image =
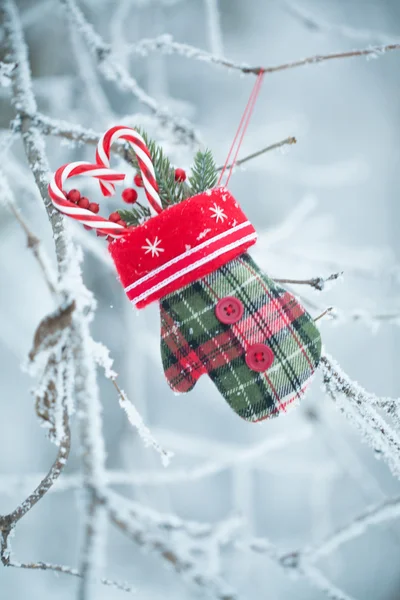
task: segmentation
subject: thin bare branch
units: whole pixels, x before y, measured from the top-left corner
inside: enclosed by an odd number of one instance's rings
[[[298,142],[295,137],[291,136],[281,141],[268,146],[260,150],[250,154],[243,158],[239,160],[237,160],[234,166],[236,167],[241,165],[268,152],[287,145],[292,145]],[[224,168],[229,169],[233,167],[231,163]],[[225,167],[223,166],[217,167],[217,171],[220,171]]]
[[[31,230],[22,214],[16,205],[15,199],[5,175],[0,168],[0,193],[3,201],[15,218],[23,230],[26,236],[27,244],[28,248],[31,249],[34,256],[39,265],[45,281],[52,295],[56,295],[56,282],[49,261],[44,253],[39,239]]]
[[[339,272],[330,275],[327,278],[319,277],[303,280],[289,279],[285,279],[273,278],[275,282],[282,284],[307,285],[319,291],[324,290],[326,283],[332,281],[338,280],[343,274],[343,272]]]
[[[32,252],[41,270],[45,281],[52,295],[56,295],[56,290],[54,280],[51,273],[48,268],[48,261],[45,260],[43,256],[40,239],[31,231],[19,210],[12,204],[9,207],[14,216],[26,234],[27,246]]]
[[[67,462],[69,456],[71,440],[67,412],[64,407],[64,434],[61,440],[56,457],[47,474],[29,496],[9,514],[4,516],[0,516],[0,535],[1,541],[0,558],[4,565],[8,566],[10,560],[8,549],[8,537],[20,519],[38,503],[45,495],[54,484],[61,474]]]
[[[329,307],[326,309],[320,314],[316,317],[314,318],[314,322],[316,322],[322,319],[326,316],[331,314],[334,309],[334,307]]]
[[[347,51],[334,53],[323,55],[317,55],[275,66],[259,67],[245,67],[232,63],[226,62],[225,66],[235,69],[240,70],[245,74],[252,74],[257,75],[261,72],[269,74],[308,65],[313,65],[332,60],[368,56],[376,58],[392,51],[400,50],[400,43],[395,43],[393,44],[379,45],[357,50]]]

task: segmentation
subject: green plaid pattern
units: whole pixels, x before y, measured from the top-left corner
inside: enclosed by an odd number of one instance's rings
[[[253,422],[277,415],[295,400],[301,398],[318,365],[321,352],[321,341],[319,332],[310,316],[291,294],[279,286],[262,272],[246,252],[209,275],[165,297],[160,301],[161,319],[161,349],[163,365],[166,377],[172,389],[179,392],[186,392],[192,389],[201,375],[208,374],[234,411],[243,418]],[[263,343],[269,346],[274,355],[274,362],[266,372],[255,372],[246,365],[245,356],[247,348],[253,343]],[[215,308],[219,300],[227,296],[236,296],[244,305],[244,313],[240,321],[232,325],[222,324],[215,315]]]

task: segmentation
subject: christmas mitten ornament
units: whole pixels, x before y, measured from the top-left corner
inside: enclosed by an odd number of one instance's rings
[[[139,309],[153,302],[159,302],[161,318],[161,350],[163,366],[168,383],[173,390],[182,393],[190,391],[202,375],[208,375],[234,411],[244,419],[254,422],[277,415],[294,401],[301,399],[318,365],[321,352],[320,334],[312,318],[291,294],[279,286],[262,272],[246,251],[256,242],[257,233],[227,188],[215,188],[215,166],[208,153],[198,153],[189,187],[184,183],[181,169],[178,178],[163,155],[152,147],[150,153],[143,138],[135,130],[116,126],[104,135],[98,146],[96,166],[85,163],[73,163],[58,170],[49,188],[52,201],[58,209],[71,215],[72,206],[64,205],[70,201],[62,190],[65,179],[76,174],[87,174],[100,179],[103,195],[111,195],[115,184],[128,178],[109,168],[110,146],[119,137],[129,141],[136,154],[136,161],[151,213],[137,207],[132,211],[119,211],[125,220],[106,220],[80,207],[72,216],[111,238],[109,250],[128,298]]]

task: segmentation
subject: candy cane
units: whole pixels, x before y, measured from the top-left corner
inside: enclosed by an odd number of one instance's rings
[[[151,207],[153,214],[158,214],[163,210],[158,187],[150,153],[142,136],[134,129],[123,126],[114,126],[107,131],[99,141],[96,152],[96,162],[100,165],[106,167],[110,167],[110,150],[113,143],[119,139],[123,139],[129,142],[136,155],[141,174],[146,195]],[[100,184],[103,195],[108,196],[113,195],[115,190],[115,186],[100,178]]]
[[[120,238],[131,232],[131,230],[116,223],[108,220],[86,209],[80,207],[68,200],[63,190],[64,184],[66,180],[75,176],[88,176],[103,180],[109,185],[113,182],[120,182],[125,180],[125,174],[103,167],[98,164],[93,164],[86,162],[80,161],[67,164],[57,169],[48,187],[49,194],[52,202],[56,209],[62,213],[102,233],[107,234],[115,238]]]

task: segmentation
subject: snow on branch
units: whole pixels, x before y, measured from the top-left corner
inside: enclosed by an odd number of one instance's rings
[[[230,60],[189,45],[173,41],[172,35],[164,35],[153,39],[145,39],[135,44],[128,45],[124,53],[136,54],[144,56],[153,51],[161,51],[166,54],[178,54],[187,58],[199,60],[226,67],[230,69],[240,71],[244,74],[250,74],[257,75],[262,71],[268,74],[304,66],[317,64],[331,60],[360,57],[364,56],[374,58],[376,58],[392,51],[396,51],[400,49],[400,43],[393,43],[371,46],[367,48],[353,50],[313,56],[273,66],[259,66],[255,67],[242,63]]]
[[[58,565],[45,562],[25,563],[21,563],[13,561],[10,561],[8,566],[22,569],[33,570],[52,571],[56,573],[70,575],[75,577],[82,578],[83,574],[76,569],[65,565]],[[137,589],[129,584],[106,578],[101,578],[99,581],[104,585],[110,587],[132,594],[137,595]]]
[[[314,13],[304,7],[302,3],[295,2],[291,0],[283,0],[283,7],[286,12],[302,23],[302,25],[311,31],[316,32],[322,32],[335,35],[339,35],[345,38],[364,43],[384,44],[395,43],[397,39],[384,32],[357,28],[344,24],[333,23]]]
[[[175,117],[166,108],[161,108],[157,101],[143,90],[136,81],[128,72],[113,56],[111,47],[103,41],[92,25],[86,20],[84,15],[74,0],[59,0],[65,7],[67,16],[72,22],[77,31],[85,41],[90,51],[96,60],[99,69],[107,80],[115,82],[120,89],[132,93],[140,103],[146,106],[158,119],[163,126],[170,127],[177,137],[182,141],[199,144],[200,140],[197,133],[191,124],[184,119]]]
[[[334,359],[325,353],[321,357],[321,365],[325,390],[338,406],[339,410],[345,415],[362,436],[363,441],[369,444],[375,451],[378,457],[382,456],[395,476],[400,477],[400,439],[398,434],[389,423],[380,416],[375,407],[384,409],[391,417],[397,428],[400,424],[400,404],[399,400],[387,398],[380,398],[368,392],[346,375]]]
[[[47,193],[47,186],[50,175],[50,168],[45,152],[45,145],[42,135],[35,125],[33,119],[37,112],[37,105],[33,90],[27,49],[16,7],[12,0],[5,0],[0,8],[0,18],[4,25],[5,39],[4,44],[6,52],[5,59],[7,63],[16,65],[11,74],[12,102],[16,111],[17,121],[19,121],[19,128],[28,162],[43,200],[54,235],[59,272],[63,272],[64,267],[68,261],[68,241],[65,235],[63,219],[60,213],[54,210]]]
[[[311,560],[315,561],[333,553],[342,545],[352,540],[365,534],[369,527],[390,521],[400,518],[400,496],[386,500],[379,504],[369,508],[364,512],[357,516],[347,524],[328,536],[325,540],[318,544],[305,549],[303,554]]]
[[[70,450],[71,442],[70,429],[69,431],[67,412],[64,407],[63,418],[64,431],[60,441],[56,457],[47,474],[28,497],[10,513],[4,516],[0,516],[0,559],[5,566],[8,566],[10,562],[10,552],[8,546],[8,538],[13,531],[17,523],[21,519],[41,500],[54,484],[61,474],[67,462]]]
[[[1,168],[0,169],[0,202],[3,202],[9,209],[25,233],[27,246],[32,252],[42,272],[43,276],[51,294],[55,295],[56,291],[56,278],[51,265],[50,261],[42,247],[40,240],[31,230],[16,204],[15,199],[10,188],[6,177]]]
[[[156,553],[171,567],[199,590],[203,590],[217,600],[237,600],[237,594],[224,580],[218,573],[208,573],[198,560],[195,553],[185,552],[185,545],[181,543],[171,543],[169,532],[157,527],[149,531],[148,524],[143,522],[132,510],[129,511],[111,498],[106,496],[103,500],[111,521],[118,529],[139,546]]]
[[[140,414],[132,402],[118,384],[117,379],[117,374],[112,368],[113,362],[108,349],[104,344],[90,340],[92,355],[96,361],[104,370],[105,377],[111,380],[118,394],[120,407],[123,409],[131,425],[136,428],[141,439],[146,447],[151,447],[160,455],[163,466],[168,466],[173,453],[167,451],[160,445],[144,422]]]

